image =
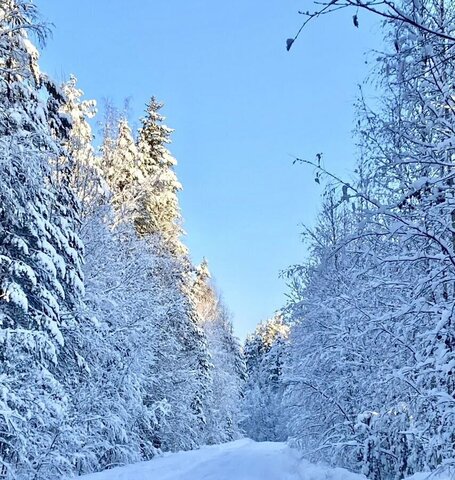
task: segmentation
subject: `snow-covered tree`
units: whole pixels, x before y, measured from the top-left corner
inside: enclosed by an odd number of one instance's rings
[[[454,203],[453,196],[454,120],[453,89],[449,79],[453,77],[452,45],[446,37],[455,31],[455,14],[452,2],[433,0],[415,2],[405,0],[398,8],[415,23],[390,20],[385,25],[388,50],[378,58],[377,79],[383,96],[374,110],[360,99],[358,131],[361,157],[358,164],[359,180],[341,185],[340,200],[324,206],[325,221],[319,224],[312,237],[310,262],[294,270],[293,290],[296,295],[290,305],[292,319],[297,323],[293,329],[287,396],[291,433],[310,456],[330,456],[333,462],[358,470],[375,479],[401,478],[416,471],[435,468],[453,463],[453,399],[454,387],[452,371],[454,350],[453,309]],[[336,238],[329,240],[336,227],[340,233]],[[348,215],[348,201],[356,210]],[[313,166],[322,171],[317,161]]]
[[[247,379],[243,401],[243,412],[245,417],[242,422],[242,426],[248,436],[258,441],[281,441],[286,440],[287,436],[282,407],[282,399],[285,387],[283,381],[283,368],[285,361],[289,328],[283,320],[283,316],[278,312],[273,318],[258,325],[254,333],[247,337],[244,348],[244,352],[246,364]]]
[[[134,137],[126,118],[120,118],[117,123],[115,118],[107,121],[116,123],[116,125],[106,124],[102,148],[101,169],[112,195],[111,202],[116,215],[116,222],[119,223],[125,222],[134,223],[136,218],[140,211],[138,201],[141,195],[140,186],[143,178],[138,166],[138,151]]]
[[[100,206],[104,204],[108,195],[107,186],[98,164],[93,144],[94,136],[89,122],[96,114],[96,102],[92,100],[82,100],[84,93],[77,86],[77,78],[72,75],[68,81],[63,84],[62,89],[65,101],[60,110],[62,114],[66,115],[71,123],[71,129],[65,145],[67,156],[71,161],[70,170],[70,184],[79,199],[82,216],[89,215]]]
[[[165,146],[171,142],[170,137],[172,130],[162,123],[165,118],[159,113],[163,105],[152,97],[147,107],[146,116],[142,119],[138,137],[139,167],[142,177],[139,205],[140,214],[135,218],[135,225],[139,235],[159,235],[171,251],[175,253],[185,253],[186,249],[179,241],[182,233],[180,208],[177,195],[182,187],[176,176],[174,168],[177,162]]]
[[[239,424],[241,415],[241,401],[245,371],[245,366],[238,339],[234,335],[231,317],[221,297],[212,284],[207,260],[203,259],[202,263],[196,268],[192,293],[195,303],[198,316],[198,320],[206,335],[212,367],[210,374],[211,378],[211,392],[204,400],[206,415],[206,436],[205,443],[220,443],[236,439],[240,434]]]
[[[66,416],[68,401],[60,379],[59,353],[66,343],[61,329],[78,304],[83,288],[80,264],[82,245],[75,232],[77,219],[74,197],[66,187],[55,184],[51,169],[63,152],[62,141],[68,127],[52,108],[52,102],[58,96],[51,81],[41,74],[38,65],[38,54],[28,35],[31,31],[40,39],[44,39],[46,31],[38,22],[34,5],[26,0],[7,0],[0,5],[0,106],[0,283],[0,332],[2,348],[0,374],[2,384],[1,433],[0,444],[1,460],[10,478],[51,478],[68,468],[60,449],[66,438]]]
[[[104,207],[85,219],[81,232],[86,246],[86,288],[85,307],[81,314],[84,320],[84,332],[74,332],[75,341],[79,344],[79,362],[74,368],[74,376],[80,380],[74,384],[72,394],[77,400],[72,414],[78,440],[71,451],[78,474],[149,458],[157,451],[146,429],[157,423],[155,411],[160,406],[146,403],[147,387],[150,381],[150,369],[156,364],[160,322],[162,318],[161,309],[168,294],[147,272],[154,266],[155,258],[142,242],[137,239],[131,226],[123,225],[116,230],[111,229],[112,216],[109,207]]]
[[[429,32],[409,24],[393,23],[388,25],[389,50],[380,59],[380,80],[385,92],[382,111],[374,112],[364,107],[360,127],[369,161],[364,161],[364,169],[375,184],[376,198],[368,198],[367,229],[377,236],[388,237],[394,246],[377,262],[382,269],[387,262],[389,270],[395,269],[395,278],[401,292],[399,303],[387,313],[405,336],[406,344],[412,347],[413,355],[397,370],[394,379],[400,382],[404,391],[409,389],[412,394],[406,407],[414,419],[411,431],[402,442],[406,444],[405,456],[413,461],[400,461],[399,473],[403,474],[412,469],[435,468],[453,456],[453,397],[455,386],[452,374],[455,342],[453,320],[454,232],[453,161],[455,157],[453,138],[455,123],[453,92],[449,79],[453,78],[455,65],[452,55],[453,44],[431,31],[453,34],[455,30],[455,9],[452,1],[429,0],[418,3],[403,1],[402,10],[428,27]]]
[[[44,40],[47,33],[31,0],[6,0],[0,4],[0,456],[0,471],[8,480],[28,478],[48,480],[110,468],[117,465],[151,458],[159,451],[189,449],[207,442],[227,441],[237,437],[243,362],[229,313],[202,270],[195,271],[180,238],[182,232],[177,193],[181,188],[174,171],[175,162],[166,147],[172,130],[162,125],[161,106],[152,98],[137,141],[125,119],[113,116],[108,122],[99,156],[93,145],[93,136],[89,122],[95,112],[95,102],[83,100],[74,76],[60,88],[38,68],[38,53],[28,35]]]
[[[384,410],[387,416],[391,389],[386,380],[386,375],[403,360],[402,344],[397,335],[391,333],[390,324],[380,318],[387,308],[400,294],[392,294],[387,285],[388,271],[383,282],[377,271],[372,277],[368,273],[376,255],[390,248],[390,244],[380,245],[363,234],[360,224],[360,215],[343,202],[337,201],[337,193],[329,187],[324,198],[322,210],[315,228],[305,232],[310,255],[307,263],[290,268],[290,301],[286,311],[292,325],[289,354],[286,367],[284,404],[289,432],[294,442],[313,460],[331,459],[333,464],[355,469],[373,466],[378,450],[371,456],[369,445],[374,434],[365,427]]]
[[[158,333],[156,339],[158,355],[155,364],[150,365],[144,400],[147,408],[154,409],[156,404],[161,406],[157,422],[153,425],[145,426],[144,437],[149,439],[155,445],[165,450],[186,449],[202,444],[206,427],[204,403],[210,389],[210,366],[206,337],[198,322],[196,307],[191,294],[192,282],[192,267],[179,237],[182,230],[177,225],[178,200],[174,190],[173,203],[158,202],[155,211],[156,218],[167,219],[158,227],[151,218],[147,228],[138,228],[137,219],[150,215],[143,200],[148,197],[147,202],[152,202],[162,194],[149,188],[157,182],[153,161],[161,162],[171,154],[159,146],[166,140],[163,136],[154,136],[152,125],[148,126],[150,135],[146,137],[145,126],[141,129],[137,146],[125,120],[116,121],[110,117],[106,124],[101,163],[101,167],[112,192],[111,200],[118,226],[122,222],[134,225],[136,233],[143,241],[144,248],[157,257],[155,264],[143,264],[147,274],[166,294],[159,303],[160,321],[155,328]],[[173,231],[176,235],[166,235],[163,230]],[[150,145],[144,145],[147,138]],[[164,132],[171,132],[165,127]]]

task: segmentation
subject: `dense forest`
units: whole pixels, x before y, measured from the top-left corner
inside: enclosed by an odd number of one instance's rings
[[[126,113],[106,104],[101,138],[95,139],[92,129],[97,103],[85,99],[73,75],[61,86],[40,70],[38,47],[44,47],[49,32],[31,0],[1,0],[0,13],[0,478],[46,480],[70,477],[151,459],[162,452],[194,449],[203,445],[224,443],[246,436],[258,441],[287,442],[309,460],[346,468],[375,480],[398,480],[415,473],[455,467],[455,324],[455,3],[451,0],[402,0],[394,16],[383,16],[383,52],[376,52],[375,67],[368,80],[378,94],[371,100],[361,89],[356,106],[357,159],[354,178],[346,181],[326,169],[321,152],[312,160],[294,159],[300,169],[309,167],[324,193],[316,225],[302,232],[308,259],[282,272],[288,284],[288,303],[255,330],[242,346],[233,331],[231,314],[215,286],[206,259],[194,266],[184,242],[175,159],[169,150],[173,131],[163,123],[162,104],[152,95],[136,132],[129,124]],[[286,44],[289,50],[297,37]]]
[[[356,106],[356,138],[358,153],[354,179],[348,182],[326,170],[321,153],[313,160],[295,160],[310,166],[324,193],[316,226],[302,232],[308,251],[307,261],[290,267],[284,274],[289,284],[289,301],[278,316],[259,327],[246,343],[245,353],[249,376],[250,419],[247,431],[255,439],[290,439],[310,460],[327,462],[361,473],[374,480],[399,479],[417,472],[455,466],[455,168],[455,3],[450,0],[404,0],[397,6],[388,2],[358,2],[353,26],[358,27],[358,10],[393,6],[393,15],[382,23],[384,37],[383,52],[376,52],[375,67],[369,80],[378,93],[371,99],[361,91]],[[357,5],[349,2],[327,2],[329,7]]]
[[[101,147],[95,148],[89,120],[96,114],[95,102],[84,100],[74,77],[60,86],[38,69],[38,51],[31,41],[46,42],[47,28],[41,23],[33,3],[26,0],[9,0],[0,2],[0,356],[0,461],[6,478],[48,479],[100,470],[153,457],[159,451],[190,449],[203,444],[229,441],[239,436],[240,389],[245,370],[239,342],[233,334],[230,314],[213,285],[206,261],[194,267],[181,240],[182,228],[177,194],[181,187],[173,170],[176,162],[167,148],[173,131],[162,123],[161,104],[152,96],[136,133],[131,130],[124,115],[113,108],[106,109]]]

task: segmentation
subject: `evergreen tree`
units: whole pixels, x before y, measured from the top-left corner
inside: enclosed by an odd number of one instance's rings
[[[163,241],[173,253],[185,253],[186,249],[180,242],[180,238],[183,232],[180,223],[181,217],[177,194],[182,188],[176,176],[174,169],[176,161],[165,146],[171,142],[170,137],[172,130],[162,123],[165,119],[159,112],[163,105],[152,97],[147,107],[146,115],[141,121],[141,127],[139,131],[138,145],[139,155],[139,169],[143,180],[141,186],[141,196],[139,202],[140,215],[135,219],[136,229],[140,235],[159,235]]]
[[[282,412],[282,397],[284,392],[283,373],[283,366],[286,354],[286,345],[289,329],[284,322],[281,314],[276,314],[273,318],[259,325],[253,334],[248,337],[245,343],[244,350],[246,365],[247,379],[243,401],[245,417],[241,425],[249,437],[259,441],[281,441],[287,438]]]
[[[0,205],[0,332],[2,347],[0,374],[2,381],[1,435],[0,442],[1,460],[11,478],[24,477],[51,478],[68,467],[59,451],[66,438],[65,421],[68,401],[59,378],[59,352],[66,342],[61,330],[66,316],[76,308],[83,290],[80,260],[82,245],[75,232],[77,216],[74,210],[75,203],[70,191],[54,183],[51,167],[62,154],[62,131],[57,132],[56,125],[66,128],[62,119],[43,100],[43,87],[52,103],[53,84],[42,75],[37,64],[39,54],[28,38],[28,32],[34,32],[39,39],[45,39],[46,29],[38,23],[34,4],[24,0],[7,0],[0,7],[0,60],[2,67],[0,79]]]
[[[188,449],[202,444],[206,429],[206,416],[204,401],[210,390],[210,365],[206,337],[199,324],[195,305],[191,295],[192,277],[192,267],[179,237],[181,230],[177,225],[178,218],[172,212],[178,211],[178,201],[175,190],[173,194],[173,202],[157,202],[154,208],[154,215],[162,221],[158,230],[149,223],[150,229],[138,229],[137,219],[149,215],[142,201],[151,194],[150,200],[161,195],[158,191],[153,192],[149,187],[156,182],[155,168],[151,162],[158,160],[160,165],[170,153],[158,145],[165,140],[150,133],[150,147],[145,146],[145,129],[141,129],[138,148],[127,124],[123,119],[118,124],[118,132],[113,126],[112,120],[108,118],[102,152],[102,168],[112,192],[112,206],[116,214],[117,222],[123,221],[135,225],[137,234],[144,240],[143,247],[158,257],[154,264],[143,265],[151,281],[156,282],[167,295],[159,307],[163,313],[158,324],[149,323],[149,328],[156,331],[156,351],[160,352],[155,363],[148,364],[147,380],[144,385],[144,406],[147,411],[156,412],[156,421],[142,423],[143,438],[155,446],[167,450]],[[175,235],[164,234],[164,230],[173,231]],[[151,155],[159,155],[156,160]],[[162,168],[166,167],[167,163],[163,163]]]
[[[72,452],[78,473],[100,470],[117,464],[130,463],[152,457],[157,451],[151,440],[150,427],[156,428],[159,405],[148,402],[151,369],[157,362],[160,328],[163,318],[161,311],[171,293],[163,288],[162,284],[148,274],[158,260],[135,235],[131,225],[123,225],[113,230],[111,226],[112,216],[109,207],[104,207],[85,219],[82,232],[87,251],[85,265],[87,286],[85,309],[81,312],[84,320],[84,332],[75,332],[75,341],[79,346],[78,364],[74,366],[74,374],[79,380],[73,387],[72,395],[77,400],[73,413],[73,421],[77,429],[77,441]]]
[[[245,366],[238,339],[234,335],[230,315],[220,296],[210,282],[211,276],[206,258],[195,270],[195,277],[192,292],[200,324],[204,331],[207,340],[212,366],[210,373],[211,379],[211,391],[204,400],[207,422],[205,443],[219,443],[229,441],[239,437],[240,433],[239,425],[241,413],[241,399],[245,374]]]
[[[82,217],[91,214],[99,207],[104,204],[108,195],[108,188],[98,164],[99,162],[95,155],[95,150],[92,143],[94,138],[89,122],[96,114],[96,102],[92,100],[82,100],[83,92],[77,86],[77,78],[72,75],[68,81],[61,86],[65,101],[60,110],[62,114],[67,116],[71,123],[71,129],[65,144],[67,155],[71,160],[71,165],[66,166],[70,169],[70,184],[77,195],[80,203]]]
[[[139,213],[138,199],[140,198],[140,184],[143,179],[142,175],[138,167],[138,152],[132,132],[125,117],[120,119],[114,129],[112,125],[106,125],[104,142],[102,148],[102,155],[101,168],[105,179],[110,189],[112,197],[111,201],[115,213],[116,213],[116,223],[127,222],[134,223]]]

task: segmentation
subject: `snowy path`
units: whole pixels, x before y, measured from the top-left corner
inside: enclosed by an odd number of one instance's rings
[[[119,468],[83,477],[84,480],[361,480],[366,478],[340,469],[330,469],[300,461],[296,452],[282,443],[273,443],[269,442],[257,443],[247,438],[228,444],[206,447],[193,451],[168,454],[150,461]]]

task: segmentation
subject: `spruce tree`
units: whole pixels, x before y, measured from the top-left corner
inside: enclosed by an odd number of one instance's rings
[[[282,415],[282,398],[284,391],[284,386],[282,374],[282,369],[285,359],[285,348],[290,328],[284,323],[282,315],[278,313],[274,317],[258,326],[253,334],[247,337],[244,348],[247,378],[244,391],[243,406],[245,417],[241,425],[249,437],[259,441],[281,441],[287,439],[286,430]]]
[[[67,313],[71,313],[77,307],[83,287],[80,263],[82,244],[75,233],[77,214],[71,192],[56,185],[52,170],[62,152],[62,138],[55,128],[58,124],[65,130],[68,126],[44,99],[47,93],[50,103],[54,94],[53,85],[38,69],[38,52],[27,36],[32,31],[38,39],[44,40],[47,30],[38,22],[35,8],[31,2],[24,0],[7,0],[0,7],[0,61],[2,65],[0,76],[0,201],[0,336],[2,347],[0,370],[3,385],[0,446],[1,460],[11,477],[20,476],[27,478],[52,478],[59,469],[64,470],[64,459],[59,453],[59,445],[65,442],[65,419],[68,403],[60,378],[59,352],[65,344],[62,328]]]
[[[198,321],[206,336],[212,367],[210,371],[211,390],[204,400],[207,422],[205,443],[220,443],[236,439],[240,434],[239,426],[242,390],[245,377],[245,367],[239,341],[234,335],[231,316],[220,295],[213,286],[207,260],[205,258],[195,270],[192,292],[198,317]]]
[[[141,183],[143,178],[138,166],[138,152],[131,128],[125,118],[120,118],[119,120],[113,119],[114,125],[106,125],[104,141],[102,148],[101,170],[110,190],[112,196],[111,201],[116,217],[116,223],[120,223],[127,222],[134,223],[140,211],[138,201],[141,194]]]
[[[162,123],[165,118],[159,113],[163,105],[153,97],[147,107],[146,115],[141,121],[141,127],[139,131],[138,145],[139,155],[139,169],[142,175],[141,196],[139,202],[140,213],[135,220],[136,229],[140,235],[158,235],[173,253],[185,253],[186,249],[180,242],[180,238],[183,232],[180,223],[181,217],[177,193],[183,188],[176,176],[174,169],[176,161],[165,146],[171,142],[170,137],[172,130]]]

